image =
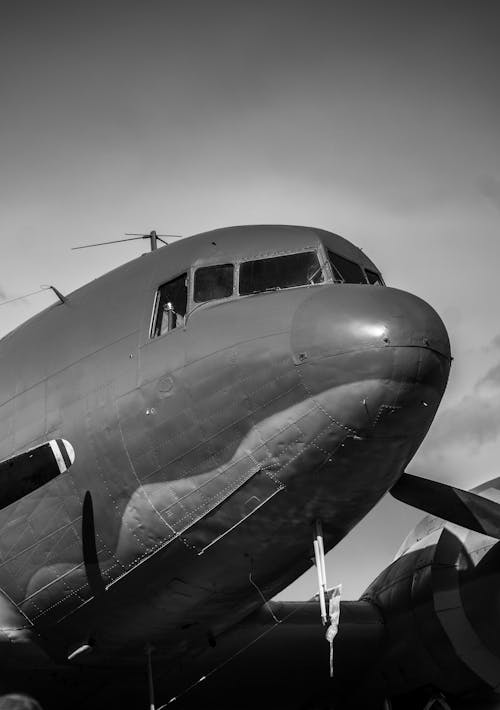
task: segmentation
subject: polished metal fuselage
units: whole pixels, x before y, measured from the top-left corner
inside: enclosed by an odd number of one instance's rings
[[[71,471],[0,512],[0,588],[3,594],[4,633],[35,642],[51,658],[62,662],[78,644],[89,641],[95,651],[80,662],[114,664],[134,661],[150,641],[169,659],[197,651],[274,595],[310,566],[312,521],[323,519],[327,550],[340,541],[396,481],[430,427],[446,384],[450,360],[447,333],[432,308],[409,294],[386,287],[327,283],[219,301],[192,309],[184,326],[155,339],[150,337],[154,296],[160,284],[198,264],[219,263],[250,253],[279,253],[317,246],[329,239],[348,256],[367,259],[345,241],[311,230],[273,231],[249,232],[222,230],[143,256],[81,289],[10,334],[0,344],[0,458],[6,458],[38,442],[64,436],[75,448],[76,460]],[[89,529],[95,536],[102,593],[92,585],[82,542]],[[0,658],[15,665],[21,652],[4,643]],[[93,520],[85,520],[83,504],[86,494],[92,500]]]

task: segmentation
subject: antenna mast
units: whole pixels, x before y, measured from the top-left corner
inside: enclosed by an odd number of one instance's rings
[[[156,230],[152,230],[147,234],[125,233],[125,236],[132,236],[139,237],[145,239],[150,239],[150,250],[155,251],[158,247],[158,241],[161,241],[164,245],[168,245],[168,243],[164,241],[161,237],[165,236],[166,237],[173,237],[178,235],[158,235]]]
[[[125,233],[126,239],[115,240],[92,244],[77,246],[72,248],[72,250],[87,248],[104,245],[113,244],[141,239],[150,239],[150,250],[154,251],[158,249],[158,241],[167,246],[170,244],[161,237],[173,238],[174,239],[182,238],[182,235],[163,234],[159,235],[156,230],[152,230],[148,233]]]

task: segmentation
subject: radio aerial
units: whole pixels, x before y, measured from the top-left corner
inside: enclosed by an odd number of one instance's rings
[[[162,234],[158,234],[156,230],[152,230],[148,233],[124,233],[129,238],[108,241],[104,242],[84,245],[73,247],[72,250],[75,250],[94,247],[104,245],[114,244],[124,242],[132,241],[140,239],[149,239],[151,251],[158,249],[158,240],[168,247],[169,243],[164,240],[163,237],[174,239],[182,238],[182,235]]]

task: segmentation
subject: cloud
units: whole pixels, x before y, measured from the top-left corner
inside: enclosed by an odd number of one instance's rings
[[[467,395],[455,406],[444,411],[433,427],[430,438],[436,448],[444,448],[449,445],[464,445],[480,446],[496,439],[500,434],[500,402],[497,391],[495,398],[482,391],[476,394]],[[500,385],[500,377],[495,384]]]
[[[489,175],[480,176],[477,181],[480,194],[491,203],[494,207],[500,211],[500,180],[493,176]]]
[[[500,349],[500,333],[499,333],[491,340],[490,347],[494,349]]]
[[[498,363],[489,370],[477,383],[476,388],[491,385],[498,387],[500,387],[500,363]]]
[[[500,438],[500,362],[498,362],[477,380],[471,391],[454,404],[440,410],[417,456],[414,467],[415,472],[421,469],[423,475],[441,475],[447,471],[456,468],[457,462],[462,463],[477,461],[478,454]],[[475,470],[469,466],[471,473]],[[497,336],[494,341],[500,340]]]

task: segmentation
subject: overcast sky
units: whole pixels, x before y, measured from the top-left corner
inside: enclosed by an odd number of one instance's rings
[[[3,3],[0,18],[0,236],[1,242],[0,299],[12,298],[51,283],[65,293],[142,252],[142,242],[71,253],[72,245],[118,238],[126,231],[152,230],[186,235],[229,224],[277,222],[314,225],[338,232],[362,247],[381,269],[388,283],[420,295],[435,307],[448,325],[455,358],[449,388],[431,435],[412,465],[413,472],[469,487],[500,473],[500,238],[500,55],[498,2],[446,0],[348,1],[172,0],[27,2]],[[343,582],[347,598],[359,593],[391,558],[419,514],[388,498],[328,558],[329,583]],[[45,293],[0,308],[0,335],[51,302],[52,295]],[[306,597],[314,592],[314,574],[308,574],[286,596]]]

